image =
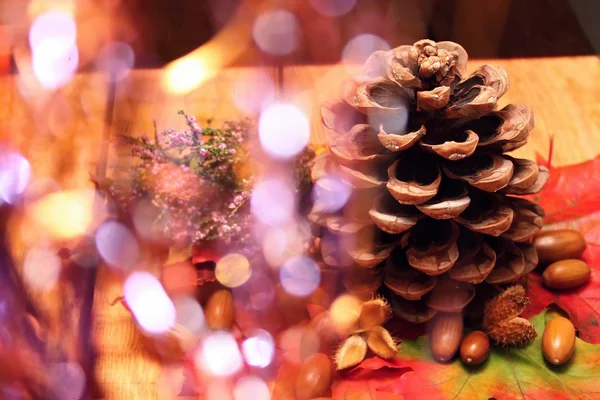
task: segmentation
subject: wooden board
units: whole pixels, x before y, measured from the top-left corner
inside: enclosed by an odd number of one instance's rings
[[[31,161],[34,177],[51,177],[64,188],[90,187],[89,175],[97,158],[102,135],[108,83],[100,75],[79,75],[65,88],[49,97],[33,90],[29,96],[24,95],[16,77],[0,77],[0,119],[2,123],[0,142],[12,144]],[[534,157],[536,152],[547,155],[550,135],[554,135],[555,145],[554,163],[561,166],[590,159],[600,153],[600,63],[597,57],[566,58],[489,61],[507,68],[512,86],[500,103],[517,102],[529,105],[535,112],[537,125],[529,144],[518,151],[519,156]],[[181,109],[202,119],[215,118],[215,125],[225,120],[249,115],[237,107],[234,94],[240,77],[251,80],[256,74],[278,81],[274,69],[226,69],[189,94],[182,96],[171,95],[161,87],[161,70],[136,71],[125,81],[118,84],[113,134],[131,134],[152,133],[154,120],[160,129],[171,127],[184,127],[184,121],[176,112]],[[110,301],[122,294],[121,280],[106,271],[100,271],[94,310],[96,321],[95,336],[99,352],[97,375],[109,399],[124,400],[134,399],[149,400],[168,398],[160,390],[159,380],[162,368],[145,350],[141,339],[130,316],[123,307],[109,305]],[[283,87],[278,90],[279,100],[291,102],[301,108],[310,118],[313,144],[322,144],[324,135],[319,116],[319,103],[335,96],[348,73],[342,65],[330,66],[304,66],[285,68],[283,72]],[[472,70],[486,61],[472,61],[468,67]],[[251,83],[241,90],[253,91]]]

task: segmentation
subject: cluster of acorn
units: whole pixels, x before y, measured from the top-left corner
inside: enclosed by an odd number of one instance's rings
[[[591,268],[580,258],[585,250],[586,246],[585,238],[577,231],[565,229],[542,233],[535,238],[533,243],[537,250],[541,266],[546,267],[542,275],[543,283],[549,288],[557,290],[566,290],[575,289],[583,285],[591,278]],[[575,349],[576,334],[574,326],[569,319],[562,317],[554,317],[546,326],[542,338],[542,350],[545,358],[550,364],[559,365],[566,363],[571,357]]]
[[[477,365],[486,360],[490,350],[490,338],[500,345],[522,346],[528,344],[536,337],[537,333],[531,323],[518,315],[530,304],[522,286],[512,286],[486,304],[483,326],[483,331],[478,330],[470,333],[463,338],[463,317],[461,313],[440,313],[431,321],[431,349],[434,356],[438,361],[445,362],[453,358],[460,348],[460,358],[466,365]],[[567,290],[574,289],[584,284],[590,279],[591,273],[590,266],[580,259],[586,247],[585,239],[579,232],[572,230],[557,230],[542,233],[535,237],[533,243],[538,253],[541,267],[545,267],[542,276],[543,282],[548,288],[556,290]],[[576,335],[574,326],[569,319],[562,317],[555,317],[546,325],[542,338],[542,349],[544,356],[549,363],[559,365],[568,361],[574,352]]]

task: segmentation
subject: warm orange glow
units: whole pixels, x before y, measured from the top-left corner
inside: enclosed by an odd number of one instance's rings
[[[52,1],[42,0],[31,0],[28,6],[28,15],[32,18],[41,14],[48,11],[61,11],[69,14],[74,15],[76,6],[74,0],[56,0]]]
[[[240,254],[234,253],[227,255],[220,259],[216,266],[215,274],[218,281],[225,286],[230,287],[237,287],[245,283],[250,278],[251,272],[251,267],[247,258]]]
[[[211,78],[220,70],[230,64],[247,49],[252,39],[252,25],[257,13],[263,2],[259,1],[244,1],[231,19],[229,23],[218,32],[213,39],[187,55],[167,65],[164,71],[162,82],[164,89],[170,93],[179,94],[189,93],[195,89],[203,82]]]
[[[55,239],[64,240],[75,238],[84,234],[89,231],[96,222],[102,219],[103,215],[103,209],[98,206],[98,202],[95,200],[97,196],[93,190],[74,190],[53,193],[45,196],[31,205],[28,211],[28,215],[32,222],[49,236]]]
[[[348,294],[344,294],[335,299],[331,306],[330,311],[331,322],[337,331],[341,333],[347,333],[353,329],[357,322],[360,314],[362,302],[356,296]]]

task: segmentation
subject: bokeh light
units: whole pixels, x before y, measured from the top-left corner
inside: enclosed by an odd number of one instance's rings
[[[286,360],[294,364],[300,364],[309,356],[318,352],[320,344],[318,339],[306,341],[306,338],[315,338],[314,330],[307,326],[301,325],[295,325],[282,332],[278,337],[278,347]]]
[[[169,212],[165,210],[162,210],[153,204],[152,200],[144,198],[134,204],[132,214],[132,219],[137,235],[143,239],[152,241],[153,240],[160,239],[162,234],[158,228],[157,230],[157,220],[164,221],[165,224],[169,219]]]
[[[133,68],[135,61],[135,55],[131,46],[123,42],[114,42],[106,45],[97,56],[96,65],[99,70],[107,74],[110,81],[120,81],[127,77]]]
[[[257,217],[259,221],[266,225],[275,226],[283,224],[288,221],[293,217],[295,204],[295,196],[290,186],[282,180],[271,178],[257,183],[253,190],[251,198],[251,211]]]
[[[315,212],[324,213],[322,212],[332,213],[341,209],[346,203],[350,197],[352,191],[352,187],[337,175],[333,174],[329,174],[318,179],[313,187],[312,196]]]
[[[209,374],[217,376],[229,376],[238,372],[243,366],[243,360],[239,350],[237,342],[231,333],[223,331],[217,331],[206,337],[202,344],[200,351],[197,353],[195,361],[196,367],[204,371]]]
[[[64,362],[51,365],[48,372],[48,376],[52,384],[53,394],[52,398],[63,399],[80,399],[84,392],[86,381],[86,377],[84,372],[80,365],[74,362]]]
[[[236,383],[233,390],[234,400],[270,400],[271,397],[269,388],[264,380],[256,376],[243,376]]]
[[[182,326],[195,335],[201,334],[205,328],[205,317],[201,306],[195,298],[188,296],[180,296],[172,300],[176,311],[176,323]]]
[[[29,162],[24,157],[17,153],[13,152],[0,152],[0,200],[10,204],[14,204],[26,189],[31,176],[31,167]]]
[[[48,290],[53,288],[56,284],[59,278],[61,270],[61,261],[56,252],[46,248],[32,248],[27,251],[24,261],[23,268],[23,278],[26,283],[32,287],[41,290]]]
[[[103,220],[106,214],[103,201],[97,192],[93,190],[75,190],[71,191],[63,191],[51,193],[32,203],[28,209],[28,214],[32,221],[38,227],[52,237],[59,240],[63,240],[75,238],[85,234]]]
[[[357,68],[361,69],[365,62],[372,53],[379,50],[383,50],[386,51],[391,49],[391,47],[384,39],[372,34],[360,34],[351,39],[344,48],[342,52],[342,62],[346,68],[351,73],[357,73]]]
[[[223,285],[231,288],[243,285],[251,276],[251,267],[247,258],[241,254],[233,253],[223,256],[217,263],[215,273],[217,280]]]
[[[356,4],[358,0],[309,0],[310,4],[316,11],[325,16],[332,17],[337,17],[345,14],[352,10]]]
[[[185,94],[197,88],[208,76],[207,68],[202,58],[198,57],[187,57],[176,61],[173,64],[169,65],[165,71],[164,82],[168,91],[174,94]]]
[[[243,306],[249,310],[264,310],[270,306],[275,296],[275,287],[270,275],[263,270],[254,269],[248,281],[244,285],[233,290],[233,296],[237,299],[243,299]]]
[[[126,281],[124,287],[124,296],[127,304],[140,327],[144,330],[152,334],[158,334],[166,332],[173,326],[176,320],[176,312],[175,307],[160,283],[152,274],[144,271],[136,271],[129,276]]]
[[[269,365],[273,360],[275,352],[275,344],[273,338],[267,331],[261,330],[257,330],[252,333],[246,338],[242,344],[242,352],[247,364],[256,367],[263,368]]]
[[[319,285],[321,276],[320,270],[317,264],[311,258],[304,256],[296,256],[287,260],[280,268],[280,281],[285,291],[293,296],[304,297],[309,295],[314,292]]]
[[[79,61],[79,55],[76,43],[76,26],[73,17],[67,13],[59,11],[49,11],[36,18],[32,25],[29,35],[29,40],[32,51],[32,62],[34,75],[43,87],[49,89],[56,89],[69,82],[77,70]]]
[[[300,38],[300,26],[296,17],[293,13],[285,10],[274,10],[265,12],[258,16],[255,21],[253,27],[253,38],[260,49],[266,53],[280,56],[290,54],[298,47]]]
[[[271,267],[278,267],[291,257],[302,254],[305,250],[304,246],[311,237],[311,233],[310,226],[306,220],[291,220],[287,224],[279,226],[271,227],[260,233],[262,237],[262,247],[265,260]]]
[[[343,294],[334,300],[330,307],[330,320],[334,328],[341,333],[346,333],[352,330],[355,326],[358,320],[361,310],[362,303],[360,299],[353,295],[349,294]]]
[[[260,117],[258,126],[260,143],[265,151],[271,156],[278,159],[288,159],[297,155],[306,147],[310,139],[310,125],[308,120],[304,113],[294,106],[289,104],[278,103],[271,105],[264,110]]]
[[[115,221],[109,220],[104,223],[97,229],[95,237],[97,249],[103,260],[112,266],[122,269],[129,269],[135,265],[139,257],[139,246],[133,234],[123,225]]]
[[[248,71],[240,72],[236,78],[232,86],[232,94],[233,100],[237,107],[241,110],[248,113],[259,113],[275,100],[275,85],[273,81],[267,73],[261,70],[250,70]]]

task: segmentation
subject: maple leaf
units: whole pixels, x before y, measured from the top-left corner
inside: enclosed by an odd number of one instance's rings
[[[549,180],[540,194],[525,197],[539,204],[546,212],[545,223],[568,220],[582,217],[600,210],[600,155],[582,163],[558,167],[552,167],[553,142],[551,138],[548,160],[544,160],[541,156],[537,155],[537,163],[546,166],[550,172]]]
[[[402,396],[389,390],[390,386],[400,377],[411,370],[397,359],[389,360],[384,360],[378,357],[372,357],[366,359],[360,364],[351,370],[340,374],[332,386],[333,400],[403,400]]]
[[[448,365],[435,362],[429,348],[428,337],[423,336],[415,341],[403,342],[400,347],[398,364],[410,367],[413,371],[405,373],[388,388],[381,388],[404,396],[405,400],[422,399],[435,400],[448,399],[465,400],[496,399],[508,400],[519,399],[528,399],[579,400],[600,398],[600,386],[596,383],[600,375],[600,346],[587,343],[577,337],[575,354],[568,363],[557,367],[547,363],[543,357],[541,347],[541,336],[547,320],[546,316],[547,310],[530,319],[539,335],[533,343],[523,349],[503,348],[493,348],[486,362],[477,368],[467,367],[458,359]]]

